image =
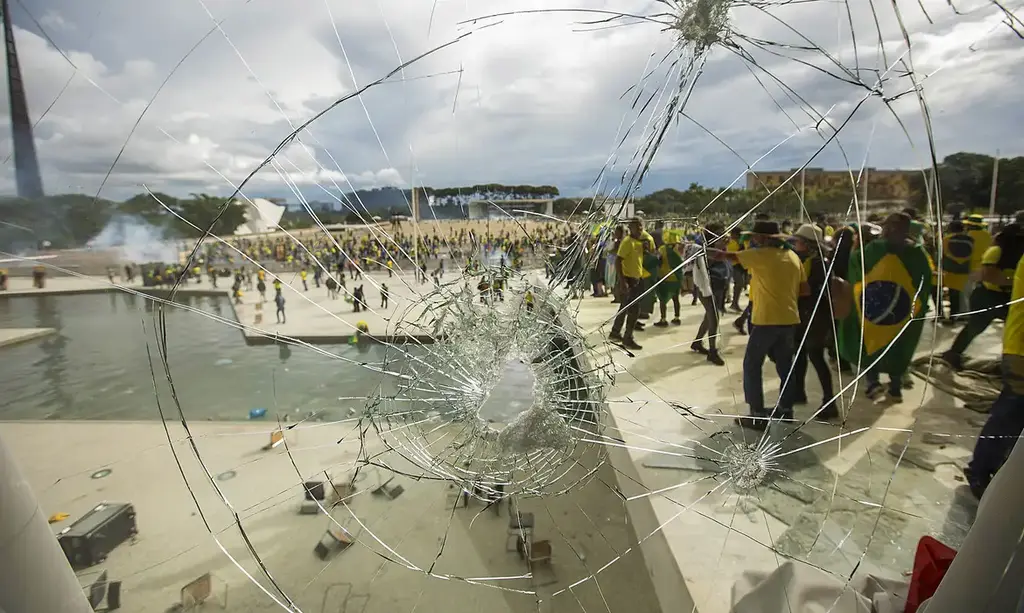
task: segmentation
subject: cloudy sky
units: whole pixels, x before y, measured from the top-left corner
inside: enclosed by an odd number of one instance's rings
[[[149,0],[9,0],[47,193],[81,192],[119,199],[149,188],[178,195],[201,191],[226,195],[260,165],[297,126],[330,108],[245,185],[248,195],[330,200],[341,188],[419,184],[440,187],[479,183],[556,184],[567,196],[593,193],[598,176],[604,191],[615,189],[639,163],[645,141],[667,121],[662,110],[691,68],[692,46],[681,44],[679,30],[639,19],[593,24],[608,15],[566,11],[484,17],[514,10],[577,8],[648,15],[669,23],[666,4],[639,0],[436,0],[291,0],[184,0],[178,3]],[[928,162],[929,136],[914,89],[916,82],[929,106],[933,143],[940,157],[959,150],[1019,154],[1024,43],[1000,22],[1001,12],[986,0],[960,0],[956,16],[944,0],[910,0],[897,1],[912,44],[908,51],[889,0],[820,0],[763,8],[732,2],[725,45],[713,47],[681,115],[674,117],[640,191],[691,184],[728,185],[751,164],[757,169],[791,168],[805,163],[832,137],[810,166],[855,167],[920,167]],[[13,164],[8,158],[0,182],[0,193],[13,193]],[[401,65],[446,44],[355,97],[352,93],[387,76]],[[0,157],[10,156],[10,129],[3,123]]]

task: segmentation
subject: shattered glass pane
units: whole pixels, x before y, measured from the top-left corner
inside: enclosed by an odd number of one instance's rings
[[[975,277],[929,303],[930,283],[866,278],[850,283],[852,316],[841,317],[831,281],[809,297],[826,322],[822,339],[806,330],[794,340],[803,370],[764,357],[762,415],[748,415],[753,387],[746,271],[719,267],[764,213],[796,234],[816,222],[836,275],[843,237],[866,242],[887,214],[910,206],[916,216],[907,231],[931,259],[922,279],[963,274],[950,223],[970,212],[998,211],[992,230],[1013,214],[1022,158],[990,158],[1019,117],[1012,92],[1021,53],[1019,3],[974,1],[658,0],[651,2],[407,2],[276,4],[231,0],[169,6],[111,0],[93,14],[62,0],[4,1],[11,128],[0,212],[0,338],[3,435],[58,536],[114,503],[131,503],[136,524],[94,560],[69,555],[80,585],[122,590],[126,611],[185,610],[214,603],[230,611],[693,611],[812,610],[842,613],[904,604],[921,537],[960,548],[978,507],[963,471],[1003,382],[999,368],[1005,313],[972,341],[964,370],[948,352],[960,327],[943,309],[1003,313],[1007,299],[977,307],[967,297]],[[615,247],[634,216],[661,246],[634,293],[625,287]],[[888,382],[875,373],[914,337],[910,366]],[[648,316],[634,339],[626,310],[633,303]],[[800,382],[808,363],[832,387]],[[843,351],[852,321],[860,361]],[[869,331],[883,326],[891,337],[868,341]],[[702,274],[713,289],[689,291]],[[784,401],[780,386],[804,391]]]

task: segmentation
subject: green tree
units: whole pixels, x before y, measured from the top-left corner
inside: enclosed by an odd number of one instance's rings
[[[246,205],[235,199],[229,201],[224,198],[202,194],[191,194],[191,198],[177,201],[173,207],[178,214],[190,223],[189,225],[177,219],[174,225],[183,236],[196,237],[201,236],[207,231],[216,235],[229,235],[245,222]]]

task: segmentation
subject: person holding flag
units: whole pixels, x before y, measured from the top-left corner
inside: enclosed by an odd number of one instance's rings
[[[973,252],[973,239],[967,232],[963,223],[959,221],[953,221],[948,225],[947,234],[943,238],[942,261],[942,274],[941,285],[948,290],[950,306],[949,318],[942,321],[947,325],[952,325],[963,309],[963,296],[970,272],[971,257]]]
[[[924,317],[931,292],[931,269],[925,250],[911,238],[911,217],[905,213],[893,213],[883,223],[881,239],[872,241],[851,253],[847,280],[852,286],[854,308],[839,327],[840,355],[848,362],[867,370],[864,376],[868,383],[867,396],[874,400],[884,394],[879,373],[889,374],[888,396],[896,403],[902,400],[902,380],[910,365],[924,328]]]
[[[659,246],[657,252],[660,263],[658,271],[658,280],[655,289],[659,303],[661,319],[653,325],[657,327],[666,327],[670,324],[667,320],[667,303],[671,300],[673,304],[674,318],[670,321],[674,325],[681,325],[680,314],[680,291],[683,275],[682,265],[683,260],[677,249],[679,242],[678,232],[674,230],[663,231],[663,244]]]

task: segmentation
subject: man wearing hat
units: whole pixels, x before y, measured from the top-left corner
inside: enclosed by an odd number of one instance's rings
[[[791,239],[794,249],[801,259],[810,291],[809,295],[800,297],[798,303],[800,322],[795,341],[797,346],[790,383],[793,387],[792,396],[795,404],[807,403],[806,380],[808,361],[813,366],[822,389],[822,405],[816,416],[824,420],[838,418],[839,414],[834,402],[834,390],[830,368],[825,356],[827,347],[832,344],[833,334],[832,316],[828,288],[829,271],[826,257],[830,251],[822,230],[817,225],[805,224],[799,227]]]
[[[717,256],[740,264],[751,274],[750,291],[752,305],[751,328],[743,363],[743,380],[744,396],[749,408],[750,416],[737,419],[737,423],[744,427],[761,430],[768,427],[769,419],[793,419],[792,386],[787,384],[793,362],[795,335],[800,322],[798,296],[809,294],[805,272],[798,256],[785,245],[786,236],[781,233],[777,222],[757,220],[751,232],[751,248],[733,253],[718,251]],[[781,384],[778,404],[773,409],[765,406],[762,369],[767,357],[773,358]]]

